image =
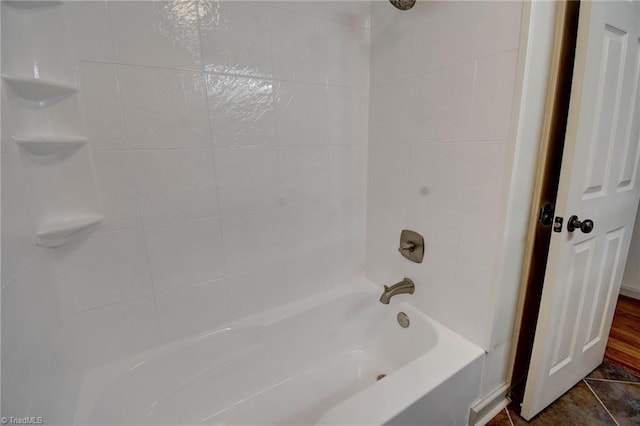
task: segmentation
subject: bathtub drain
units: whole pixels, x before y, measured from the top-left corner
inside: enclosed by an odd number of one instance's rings
[[[400,326],[404,328],[410,327],[409,326],[410,322],[409,318],[407,314],[403,312],[401,312],[397,314],[397,320]]]
[[[378,381],[384,378],[385,376],[386,378],[386,374],[381,374],[377,376],[376,380]]]

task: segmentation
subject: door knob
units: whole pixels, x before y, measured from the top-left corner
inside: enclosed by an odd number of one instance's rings
[[[594,224],[592,220],[588,219],[581,221],[579,220],[578,216],[574,215],[569,218],[567,224],[567,228],[568,232],[572,232],[576,229],[580,229],[583,233],[587,234],[591,232],[594,228]]]

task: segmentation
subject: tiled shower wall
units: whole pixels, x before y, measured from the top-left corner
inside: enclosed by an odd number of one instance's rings
[[[494,273],[503,227],[500,221],[505,210],[504,191],[507,184],[506,167],[512,161],[508,158],[510,129],[520,32],[521,4],[517,2],[418,2],[409,13],[396,10],[386,2],[374,2],[372,7],[370,117],[367,229],[367,277],[378,284],[391,284],[407,276],[416,282],[416,292],[410,299],[431,316],[487,350],[493,310]],[[424,235],[426,247],[424,264],[413,264],[396,252],[401,229],[412,229]]]
[[[343,283],[363,268],[367,251],[367,276],[378,284],[391,284],[407,276],[417,282],[413,302],[444,324],[486,348],[495,258],[502,229],[503,198],[521,9],[518,3],[419,2],[410,12],[399,12],[386,1],[374,2],[371,29],[367,2],[262,3],[189,1],[162,2],[79,2],[64,4],[77,58],[77,77],[105,220],[99,230],[58,249],[36,249],[28,214],[28,197],[18,164],[19,152],[4,133],[2,143],[3,324],[21,324],[3,331],[3,386],[16,383],[19,391],[3,392],[3,405],[21,412],[50,403],[48,418],[68,421],[83,370]],[[402,259],[397,252],[399,233],[404,227],[422,232],[427,242],[425,262],[419,266]]]
[[[57,249],[36,249],[33,227],[28,218],[28,197],[18,164],[19,153],[8,135],[3,135],[2,184],[3,386],[12,386],[11,392],[3,391],[3,412],[11,406],[15,414],[27,414],[29,406],[42,407],[39,382],[52,384],[46,400],[57,405],[47,419],[68,423],[74,396],[84,371],[119,358],[345,283],[364,268],[365,239],[369,45],[369,4],[364,2],[325,3],[181,1],[163,2],[67,2],[64,6],[67,20],[77,58],[77,78],[104,216],[101,228]]]
[[[354,4],[344,10],[346,17],[319,4],[299,11],[294,5],[233,2],[114,2],[76,6],[74,23],[91,17],[103,25],[105,34],[77,35],[92,44],[79,46],[78,77],[93,143],[96,172],[106,218],[102,232],[57,250],[62,280],[68,284],[80,336],[90,367],[153,345],[183,337],[347,281],[363,262],[364,229],[350,227],[364,222],[367,129],[368,35],[365,5]]]

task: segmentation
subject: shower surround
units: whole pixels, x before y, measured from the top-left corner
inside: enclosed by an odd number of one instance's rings
[[[509,130],[520,29],[520,3],[457,3],[421,2],[405,13],[384,2],[226,2],[196,0],[160,2],[63,2],[31,8],[2,3],[2,69],[4,76],[60,80],[57,70],[69,64],[76,93],[42,110],[53,130],[86,137],[92,173],[81,176],[94,183],[102,222],[56,249],[35,246],[39,210],[33,198],[44,190],[44,181],[33,178],[35,158],[14,142],[29,129],[4,116],[22,107],[11,88],[3,81],[2,176],[2,413],[37,413],[53,423],[71,423],[82,381],[91,370],[304,298],[343,287],[364,275],[380,287],[408,276],[416,282],[416,295],[400,297],[491,353],[493,272],[500,245],[503,188],[508,186],[510,154]],[[425,264],[410,264],[397,253],[398,234],[407,227],[426,236]],[[18,18],[41,31],[14,39],[7,23]],[[73,157],[59,156],[46,167],[54,168]],[[39,76],[30,68],[13,65],[38,63]],[[38,57],[47,49],[61,54]],[[29,51],[29,43],[42,46]]]

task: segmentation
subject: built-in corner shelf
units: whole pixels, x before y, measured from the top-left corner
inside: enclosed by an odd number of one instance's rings
[[[77,91],[77,87],[69,83],[35,78],[22,78],[3,75],[2,78],[13,90],[19,97],[25,100],[35,102],[46,103],[53,100],[69,96]]]
[[[12,137],[16,144],[26,151],[33,155],[40,156],[45,156],[61,154],[65,154],[78,149],[87,143],[87,138],[76,136],[65,136],[55,137],[43,136],[41,137]]]
[[[62,1],[56,0],[43,1],[33,0],[4,0],[4,3],[16,8],[25,9],[32,9],[44,7],[48,7],[62,4]]]
[[[86,215],[59,219],[51,221],[41,226],[37,232],[37,241],[39,245],[46,247],[58,247],[69,241],[79,232],[102,221],[104,217],[97,215]]]

